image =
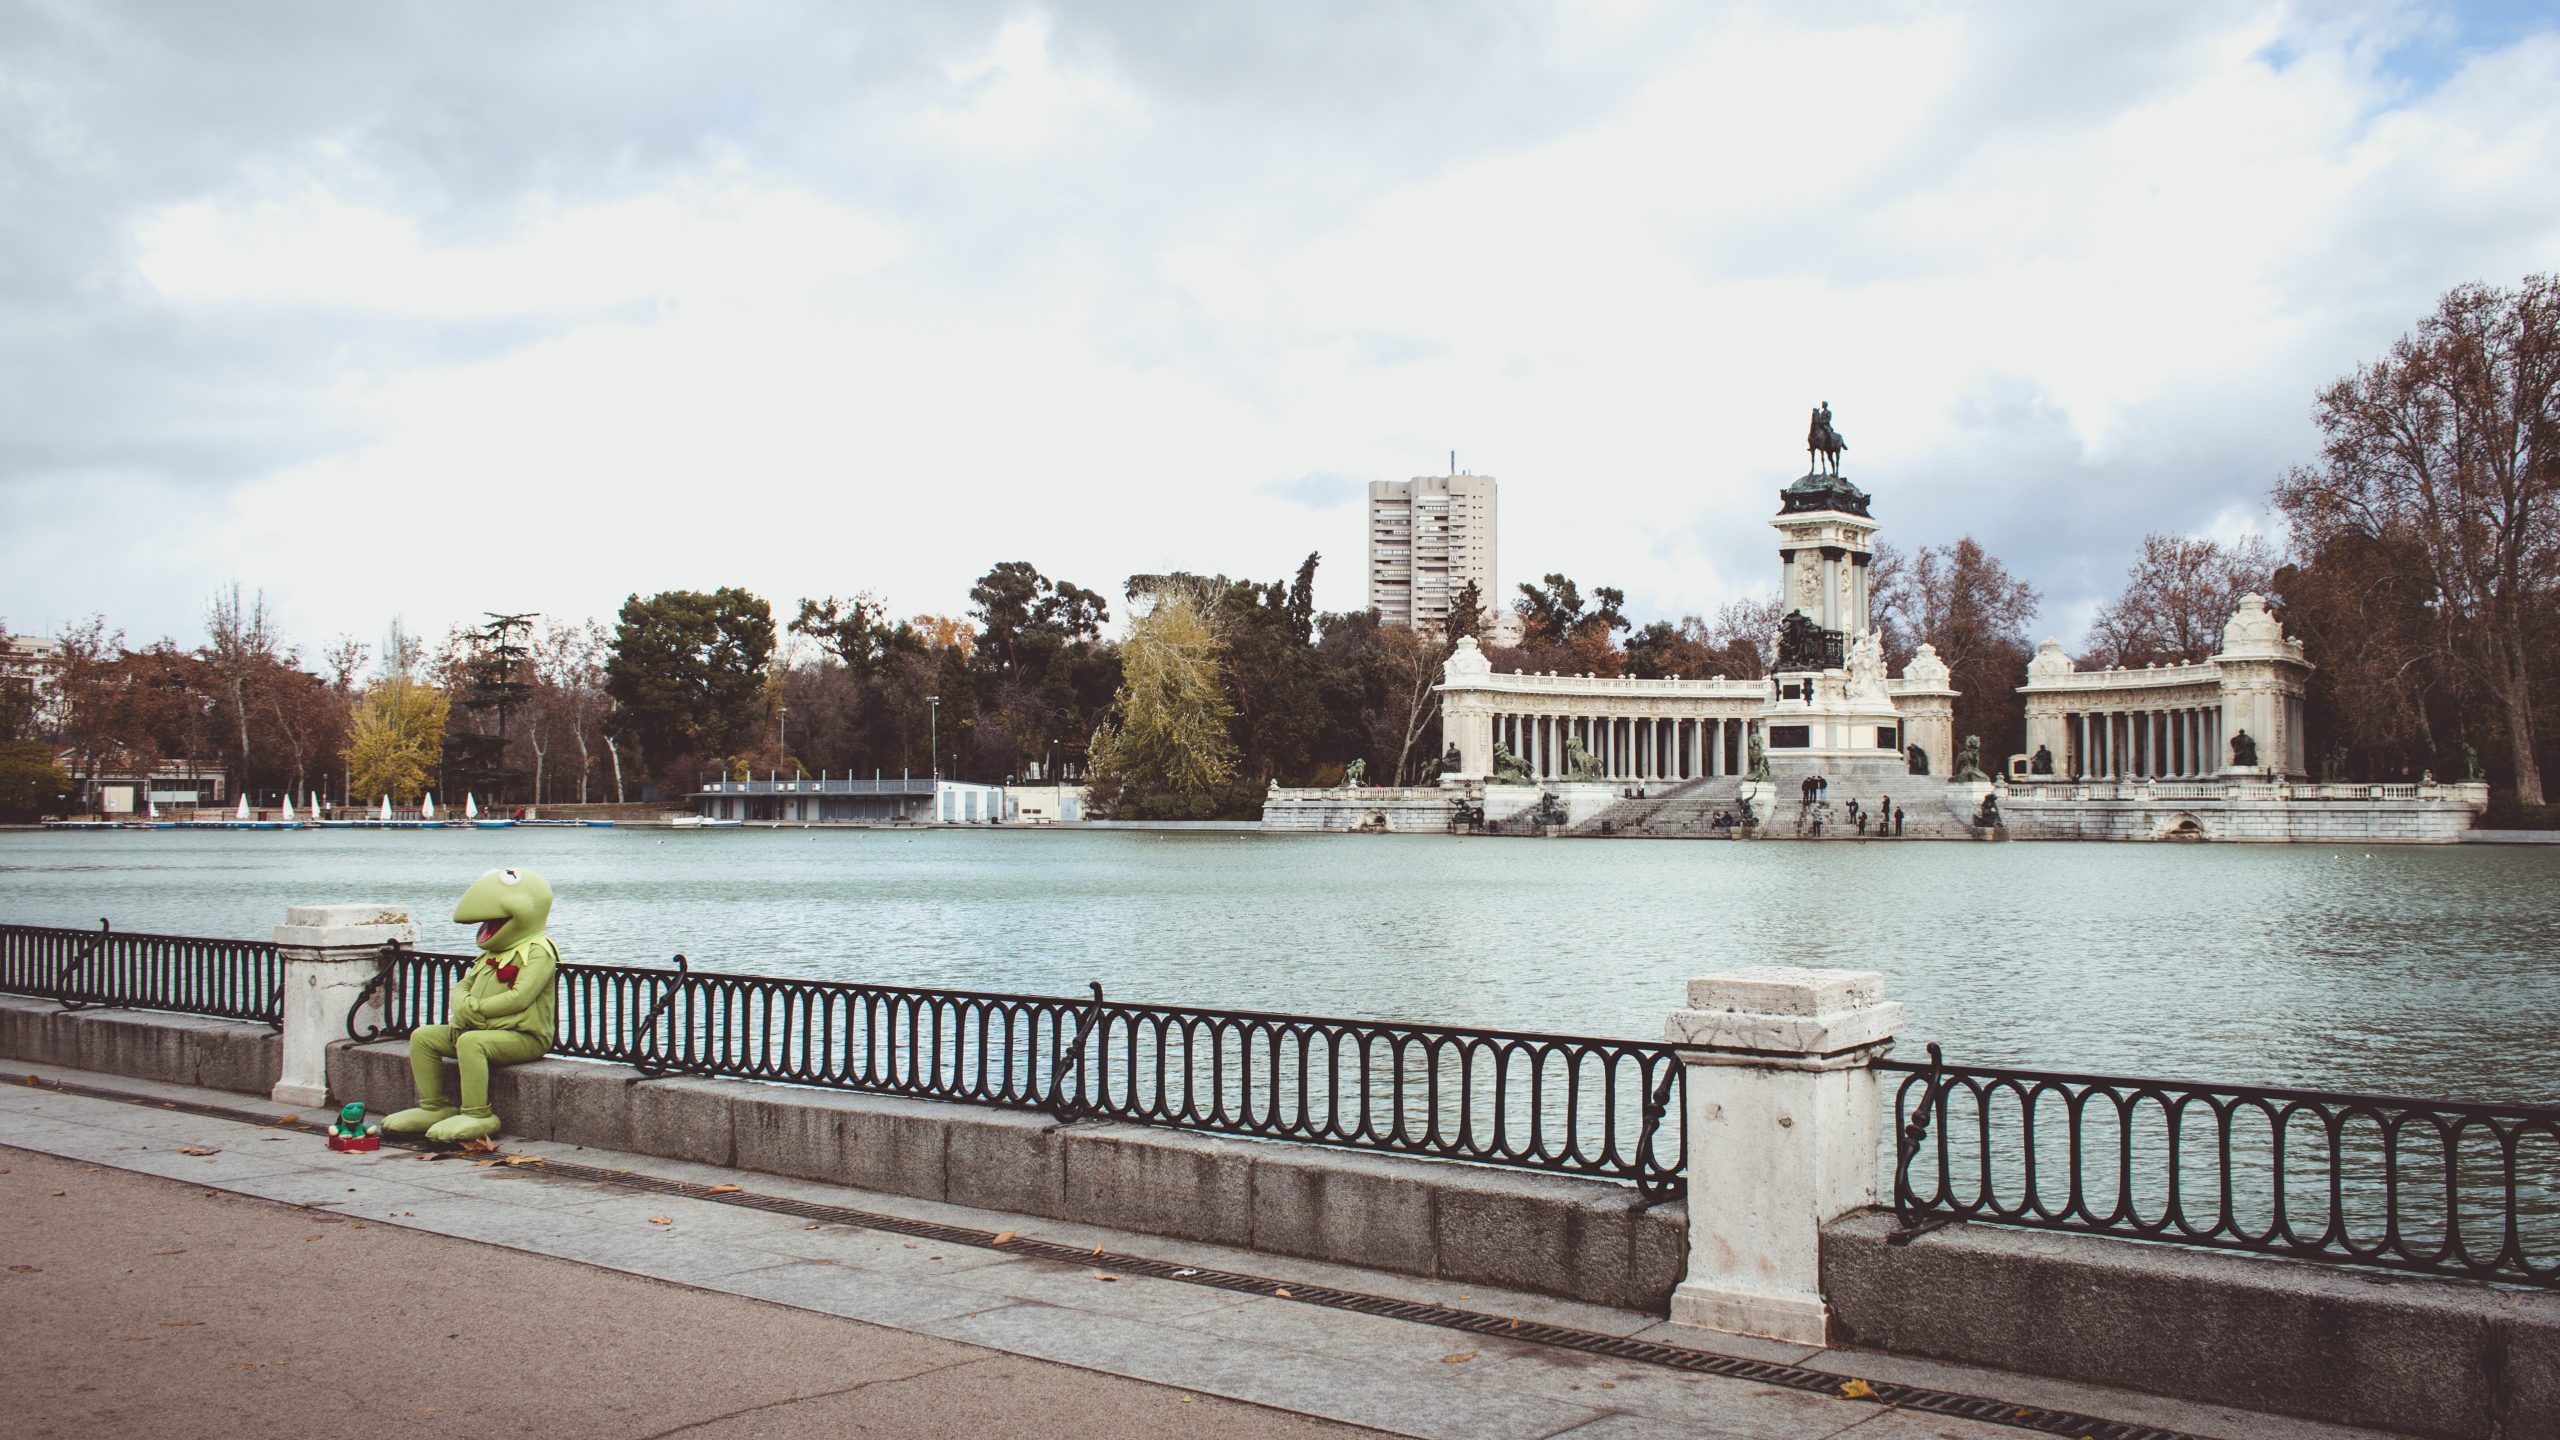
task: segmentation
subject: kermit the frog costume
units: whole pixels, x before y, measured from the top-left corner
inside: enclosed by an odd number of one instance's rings
[[[492,869],[472,884],[455,908],[454,922],[479,924],[477,941],[481,954],[451,993],[451,1024],[422,1026],[411,1032],[410,1053],[418,1104],[382,1121],[385,1132],[417,1134],[439,1142],[463,1142],[495,1135],[501,1124],[489,1105],[489,1067],[535,1060],[555,1041],[557,947],[543,931],[554,898],[546,881],[530,869]],[[459,1111],[445,1099],[442,1060],[457,1059],[462,1103]]]

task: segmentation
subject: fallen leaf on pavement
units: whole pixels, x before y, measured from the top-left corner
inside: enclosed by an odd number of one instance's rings
[[[1117,1275],[1097,1270],[1090,1272],[1095,1280],[1105,1282],[1115,1282],[1119,1279]]]
[[[1444,1364],[1463,1364],[1477,1357],[1478,1351],[1466,1351],[1443,1356],[1440,1361]]]
[[[178,1147],[178,1153],[191,1156],[208,1156],[220,1153],[219,1147],[209,1147],[190,1145]]]
[[[1274,1293],[1277,1298],[1294,1298],[1292,1292],[1285,1288],[1276,1288]]]
[[[670,1225],[672,1221],[671,1217],[665,1216],[655,1216],[649,1218],[648,1223],[655,1225]]]
[[[55,1198],[60,1198],[67,1195],[67,1191],[63,1190],[55,1190],[50,1192],[50,1195]]]
[[[142,1334],[140,1335],[128,1335],[117,1337],[121,1340],[128,1341],[147,1341],[157,1339],[156,1335]]]
[[[1016,1238],[1016,1231],[1007,1230],[994,1235],[992,1243],[996,1245],[1003,1245]]]
[[[822,1228],[821,1222],[812,1221],[804,1224],[804,1230],[817,1230]]]
[[[40,1273],[40,1267],[29,1265],[18,1264],[7,1266],[9,1273],[23,1274]]]
[[[1099,1244],[1091,1251],[1091,1256],[1098,1257],[1104,1253],[1104,1246]]]
[[[281,1126],[299,1123],[300,1118],[298,1113],[288,1113],[272,1123]]]
[[[538,1155],[524,1154],[510,1156],[505,1158],[502,1163],[510,1167],[539,1164],[544,1163],[544,1157]]]
[[[499,1148],[493,1138],[486,1136],[463,1142],[458,1147],[459,1153],[493,1153]]]
[[[714,1195],[740,1193],[744,1187],[734,1183],[724,1183],[708,1187],[703,1193],[707,1195]]]
[[[1876,1393],[1870,1384],[1862,1379],[1851,1378],[1838,1387],[1842,1398],[1853,1399],[1877,1399]]]

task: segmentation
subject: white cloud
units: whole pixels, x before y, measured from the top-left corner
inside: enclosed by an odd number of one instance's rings
[[[161,294],[177,302],[307,305],[445,319],[574,312],[648,301],[747,301],[791,298],[892,263],[905,249],[897,228],[794,188],[713,182],[680,186],[599,205],[537,204],[514,233],[488,243],[433,242],[415,219],[311,189],[280,199],[190,202],[158,210],[143,221],[135,237],[139,271]]]
[[[1137,109],[1133,97],[1100,74],[1074,67],[1061,67],[1051,53],[1051,24],[1044,15],[1015,19],[1002,26],[983,55],[945,65],[943,73],[958,96],[933,108],[925,117],[925,129],[934,136],[962,148],[1022,156],[1049,147],[1075,122],[1092,117],[1125,116]]]
[[[394,610],[429,628],[493,605],[605,614],[629,591],[735,582],[775,599],[874,588],[904,611],[957,611],[988,564],[1020,558],[1109,593],[1130,572],[1179,567],[1274,578],[1322,549],[1321,604],[1360,604],[1359,486],[1461,463],[1502,477],[1504,583],[1552,570],[1628,589],[1639,614],[1698,612],[1765,585],[1772,491],[1796,473],[1805,408],[1831,400],[1892,541],[1912,545],[1975,530],[2051,597],[2045,630],[2069,631],[2149,529],[2221,534],[2257,513],[2276,467],[2308,456],[2313,389],[2384,345],[2454,282],[2512,279],[2560,254],[2560,43],[2544,36],[2482,53],[2432,92],[2377,69],[2370,28],[2313,30],[2264,5],[2124,39],[2039,12],[2028,49],[2015,14],[1928,11],[1845,27],[1742,11],[1651,57],[1640,84],[1502,143],[1399,148],[1397,132],[1330,140],[1260,92],[1140,82],[1130,57],[1059,20],[1003,19],[888,69],[922,79],[844,110],[791,110],[743,76],[718,107],[756,116],[714,145],[671,121],[666,160],[616,171],[602,196],[540,184],[498,206],[398,182],[416,156],[361,139],[308,143],[244,172],[272,178],[162,200],[132,230],[138,273],[174,324],[304,306],[347,316],[346,358],[288,396],[354,436],[203,493],[204,543],[169,563],[204,590],[231,574],[268,588],[302,636],[371,631]],[[1,550],[0,611],[119,611],[114,578],[55,568],[58,539],[20,533]],[[283,536],[384,563],[268,566]],[[0,531],[57,514],[0,490]],[[1560,51],[1589,52],[1590,32],[1561,21]],[[1442,117],[1364,109],[1419,130]]]

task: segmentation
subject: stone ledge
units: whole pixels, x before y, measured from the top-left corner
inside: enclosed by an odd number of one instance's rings
[[[497,1071],[492,1100],[512,1135],[710,1163],[863,1189],[1372,1268],[1533,1291],[1604,1305],[1665,1311],[1686,1260],[1686,1210],[1679,1202],[1639,1210],[1632,1189],[1603,1182],[1109,1122],[1060,1123],[1040,1113],[774,1084],[675,1077],[632,1084],[637,1072],[618,1065],[554,1058]],[[335,1045],[329,1071],[333,1096],[364,1099],[378,1111],[406,1104],[411,1088],[405,1044]]]
[[[2028,1372],[2339,1424],[2382,1428],[2449,1440],[2499,1433],[2507,1440],[2560,1438],[2560,1295],[2520,1293],[2468,1282],[2399,1276],[2097,1237],[1966,1224],[1940,1229],[1900,1248],[1885,1244],[1892,1215],[1866,1211],[1826,1226],[1822,1239],[1823,1286],[1838,1344]]]
[[[996,1210],[1663,1312],[1686,1264],[1686,1206],[1641,1207],[1632,1188],[1598,1181],[1102,1121],[1061,1124],[1041,1113],[743,1081],[674,1077],[645,1081],[625,1066],[551,1058],[495,1071],[491,1099],[511,1135],[725,1166]],[[151,1012],[63,1012],[51,1002],[0,995],[0,1057],[265,1096],[280,1070],[280,1040],[263,1026]],[[405,1042],[331,1044],[326,1067],[331,1103],[363,1100],[377,1117],[410,1104],[414,1087]]]
[[[0,994],[0,1057],[161,1082],[267,1096],[277,1082],[282,1062],[281,1036],[263,1024],[153,1011],[114,1009],[63,1010],[52,1000]]]

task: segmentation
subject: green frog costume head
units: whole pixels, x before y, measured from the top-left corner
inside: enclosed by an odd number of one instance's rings
[[[393,1133],[424,1133],[429,1140],[455,1142],[487,1138],[502,1128],[488,1101],[489,1068],[535,1059],[549,1049],[555,1038],[557,947],[544,932],[554,895],[541,875],[523,868],[501,868],[485,873],[468,888],[452,914],[455,923],[476,924],[479,956],[453,988],[450,1001],[451,1024],[420,1026],[410,1036],[411,1063],[419,1103],[382,1121],[383,1130]],[[445,1100],[443,1060],[450,1057],[458,1063],[462,1104],[459,1110]]]
[[[488,954],[507,951],[529,939],[542,936],[553,901],[552,890],[542,876],[528,869],[507,868],[490,870],[471,885],[454,909],[453,922],[478,925],[477,947]]]

